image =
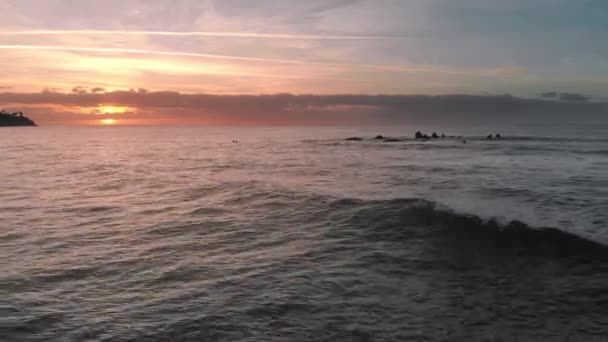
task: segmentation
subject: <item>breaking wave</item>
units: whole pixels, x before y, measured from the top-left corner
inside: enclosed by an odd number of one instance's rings
[[[487,250],[494,249],[504,251],[510,250],[525,255],[538,255],[562,257],[592,255],[598,257],[608,258],[608,246],[553,227],[535,227],[518,220],[513,220],[507,223],[502,223],[494,219],[487,219],[471,214],[458,213],[438,203],[422,199],[398,199],[373,201],[365,200],[343,199],[335,201],[333,205],[340,211],[345,210],[350,212],[349,223],[357,223],[364,229],[383,230],[389,237],[393,233],[389,230],[409,229],[416,228],[420,231],[426,230],[427,237],[437,237],[439,233],[445,237],[451,237],[454,243],[459,243],[463,245],[482,247]]]

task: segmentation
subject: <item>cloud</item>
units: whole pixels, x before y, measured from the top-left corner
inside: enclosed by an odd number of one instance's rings
[[[91,92],[94,93],[103,93],[105,92],[105,88],[97,87],[95,87],[91,89]]]
[[[31,108],[37,115],[32,117],[38,122],[74,122],[80,120],[91,120],[91,113],[102,113],[95,110],[99,105],[121,107],[125,110],[114,114],[121,119],[130,119],[149,124],[167,123],[178,124],[374,124],[385,124],[432,121],[441,123],[452,122],[493,122],[517,119],[524,122],[539,120],[543,122],[552,121],[561,116],[575,120],[580,117],[571,114],[605,114],[608,110],[608,103],[573,101],[563,102],[521,98],[509,95],[443,95],[439,96],[419,95],[361,95],[353,94],[331,95],[297,95],[285,94],[263,95],[228,95],[186,94],[169,91],[149,91],[141,90],[115,91],[103,93],[83,92],[62,93],[52,92],[28,93],[0,93],[0,103],[8,103],[13,108]],[[36,112],[39,107],[45,107],[44,115]]]
[[[44,94],[47,93],[61,93],[62,91],[62,89],[61,88],[53,87],[46,87],[40,92]]]
[[[576,93],[560,93],[558,98],[562,101],[579,102],[585,102],[590,101],[591,97]]]
[[[87,88],[85,87],[79,86],[75,86],[77,87],[72,88],[72,93],[79,94],[86,94],[87,92]]]

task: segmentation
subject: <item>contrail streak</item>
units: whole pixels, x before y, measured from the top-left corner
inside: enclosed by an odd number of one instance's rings
[[[285,34],[265,33],[229,32],[193,31],[124,31],[101,30],[28,30],[24,31],[14,31],[0,32],[0,35],[150,35],[173,36],[192,36],[211,37],[234,38],[249,38],[272,39],[295,39],[318,40],[389,40],[396,39],[399,37],[366,36],[332,35]]]
[[[0,45],[0,49],[34,50],[46,50],[65,51],[88,52],[113,53],[146,54],[176,56],[197,57],[219,59],[239,60],[261,62],[285,63],[296,64],[323,64],[319,63],[292,60],[274,59],[238,56],[237,56],[197,53],[155,50],[139,49],[113,48],[74,47],[56,46],[30,45]]]
[[[0,45],[0,50],[42,50],[61,51],[84,52],[109,53],[125,53],[130,54],[153,55],[176,56],[201,58],[230,60],[282,64],[323,66],[328,67],[369,69],[376,70],[385,70],[397,72],[417,72],[439,74],[469,75],[473,74],[481,76],[495,76],[502,73],[520,72],[519,68],[500,68],[478,69],[471,70],[463,69],[461,70],[435,66],[404,66],[350,63],[336,63],[281,59],[275,59],[252,57],[227,55],[156,50],[138,49],[113,48],[75,47],[36,45]]]
[[[140,49],[108,48],[76,47],[54,46],[30,45],[0,45],[0,49],[13,50],[42,50],[63,51],[86,52],[113,53],[144,54],[173,56],[194,57],[216,59],[237,60],[244,61],[270,63],[285,64],[310,65],[342,67],[353,67],[379,69],[397,70],[404,71],[411,71],[411,69],[395,66],[343,63],[332,63],[314,62],[295,60],[273,59],[239,56],[183,52],[164,51]]]

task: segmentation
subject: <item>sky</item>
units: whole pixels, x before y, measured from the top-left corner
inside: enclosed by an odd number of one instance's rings
[[[0,108],[22,109],[40,122],[54,124],[134,123],[139,124],[237,123],[242,122],[290,123],[302,119],[252,117],[248,120],[228,118],[226,112],[249,112],[241,107],[219,109],[204,102],[195,107],[180,107],[181,95],[212,94],[224,99],[229,95],[305,94],[428,95],[463,94],[474,96],[492,96],[508,94],[524,98],[541,97],[548,101],[608,101],[608,0],[297,0],[129,0],[44,0],[3,0],[0,4],[0,64],[3,68],[0,80]],[[342,112],[352,109],[372,113],[378,107],[337,102],[323,108],[321,117],[330,109]],[[268,109],[301,115],[310,114],[315,105],[299,103],[302,113],[289,101]],[[140,100],[145,98],[156,105],[141,107]],[[261,95],[255,103],[273,101]],[[179,116],[178,111],[188,111],[188,115]]]

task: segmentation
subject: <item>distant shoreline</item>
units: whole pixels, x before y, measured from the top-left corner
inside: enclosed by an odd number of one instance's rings
[[[23,116],[23,113],[19,112],[15,113],[9,113],[1,110],[0,115],[0,127],[5,127],[28,126],[37,126],[35,122],[27,117]]]

